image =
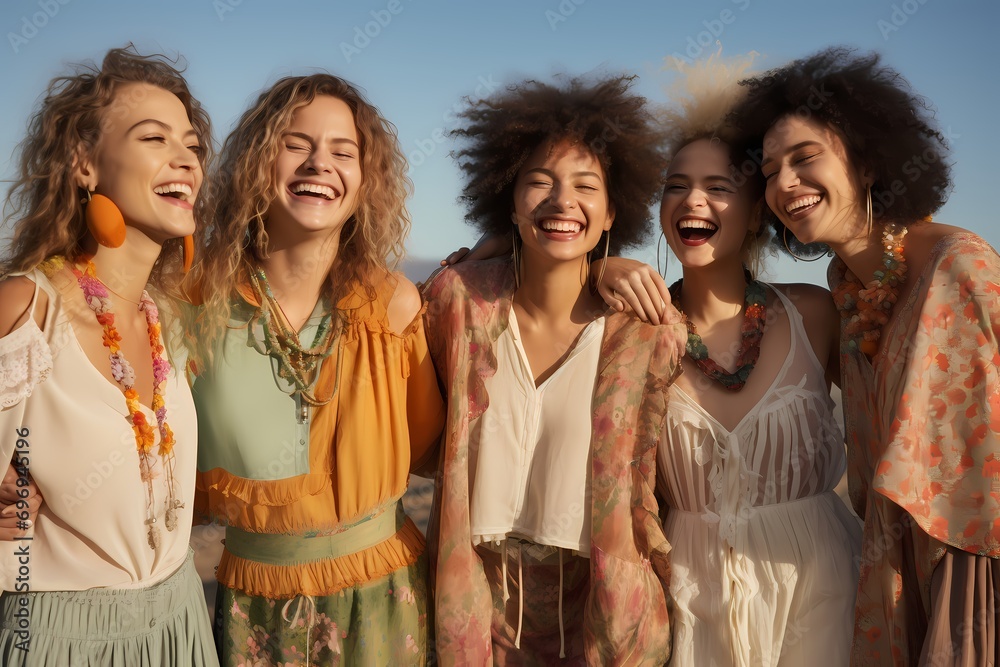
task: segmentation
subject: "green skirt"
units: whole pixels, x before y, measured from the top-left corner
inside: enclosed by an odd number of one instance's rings
[[[31,667],[151,667],[170,666],[213,667],[219,664],[212,645],[209,621],[202,584],[193,564],[193,552],[189,552],[186,562],[167,579],[148,588],[130,589],[97,589],[65,592],[3,593],[0,597],[0,665]]]
[[[394,666],[425,665],[428,642],[427,628],[426,559],[422,555],[417,562],[376,580],[349,588],[328,596],[300,596],[287,600],[276,600],[249,595],[220,585],[216,607],[215,630],[221,664],[227,666],[266,664],[318,665],[390,665]]]

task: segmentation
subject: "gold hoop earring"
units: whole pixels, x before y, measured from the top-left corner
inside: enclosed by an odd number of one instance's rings
[[[603,261],[601,269],[596,282],[591,285],[591,294],[597,294],[605,273],[609,254],[610,238],[610,230],[605,231],[605,244]]]
[[[867,218],[868,238],[870,239],[873,229],[873,208],[871,192],[871,187],[867,185],[867,195],[866,212]]]
[[[808,258],[795,254],[790,248],[787,239],[788,228],[785,226],[783,233],[783,241],[787,252],[795,261],[814,262],[824,257],[823,253],[813,258]]]
[[[512,230],[512,257],[515,281],[515,287],[516,289],[520,287],[520,259],[518,247],[519,235],[515,226]]]
[[[664,256],[663,267],[660,266],[660,250],[662,243],[665,239],[665,233],[661,230],[661,234],[657,246],[657,267],[658,273],[665,281],[666,277],[665,274],[668,267],[668,258],[666,254]]]

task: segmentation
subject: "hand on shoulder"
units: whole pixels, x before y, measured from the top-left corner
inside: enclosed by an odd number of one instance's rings
[[[35,292],[35,283],[25,276],[14,276],[0,280],[0,337],[6,336],[20,326],[27,320]],[[35,305],[34,312],[35,319],[39,327],[43,325],[48,298],[44,290],[38,290],[38,299]]]

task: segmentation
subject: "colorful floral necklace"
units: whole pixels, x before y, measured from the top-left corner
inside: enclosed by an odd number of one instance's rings
[[[301,399],[299,419],[304,422],[308,415],[308,406],[321,406],[330,402],[337,389],[336,385],[321,395],[314,391],[320,364],[331,352],[338,337],[331,312],[327,311],[321,320],[311,347],[302,346],[297,333],[288,322],[274,296],[263,268],[259,267],[249,272],[251,284],[261,305],[254,319],[259,318],[263,327],[264,351],[277,361],[277,375],[292,387],[292,393]]]
[[[740,391],[744,386],[759,357],[760,349],[766,317],[766,292],[764,286],[747,275],[744,303],[744,318],[741,329],[741,344],[736,362],[738,367],[731,374],[710,358],[709,351],[697,332],[694,324],[688,317],[684,316],[688,331],[688,338],[686,348],[687,355],[707,377],[720,383],[729,391]],[[675,307],[680,308],[683,279],[674,283],[670,288],[671,297]]]
[[[882,329],[888,321],[907,272],[907,267],[903,251],[903,241],[908,231],[907,227],[891,222],[884,225],[882,237],[884,269],[876,270],[865,288],[853,273],[845,267],[844,278],[833,290],[832,294],[837,307],[840,311],[843,325],[842,349],[847,352],[859,350],[870,358],[874,357]]]
[[[112,377],[122,387],[129,413],[129,419],[135,436],[140,465],[140,475],[147,487],[147,538],[149,546],[156,551],[160,545],[160,534],[156,525],[151,458],[151,452],[154,442],[154,431],[141,410],[133,368],[120,349],[121,337],[115,326],[115,318],[108,289],[97,277],[94,263],[89,258],[82,273],[76,266],[71,266],[88,304],[103,327],[103,345],[110,350]],[[165,522],[168,531],[173,531],[177,524],[177,510],[184,504],[177,499],[174,475],[175,461],[173,450],[175,442],[173,433],[166,420],[166,408],[163,394],[171,367],[164,354],[164,347],[160,341],[161,331],[157,307],[144,289],[138,306],[139,310],[144,312],[151,351],[154,380],[154,393],[151,407],[155,414],[160,438],[158,450],[163,466],[167,491]]]

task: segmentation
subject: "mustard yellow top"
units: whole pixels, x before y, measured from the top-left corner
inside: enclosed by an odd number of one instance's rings
[[[262,333],[247,324],[259,306],[251,290],[241,289],[242,300],[235,305],[218,364],[199,375],[192,387],[199,416],[199,445],[196,511],[246,532],[308,537],[342,532],[360,521],[392,508],[407,488],[410,468],[432,454],[443,425],[444,409],[419,313],[401,335],[390,330],[386,311],[397,281],[389,275],[375,287],[374,300],[359,289],[338,304],[345,318],[345,330],[322,366],[316,387],[337,388],[329,405],[310,408],[307,421],[300,420],[297,400],[281,389],[272,369],[272,358],[258,350]],[[409,519],[392,538],[353,554],[294,566],[271,565],[225,552],[216,576],[225,586],[272,599],[303,595],[328,595],[355,584],[367,582],[414,562],[424,549],[424,538]],[[322,300],[298,336],[304,345],[309,346],[326,312]]]

